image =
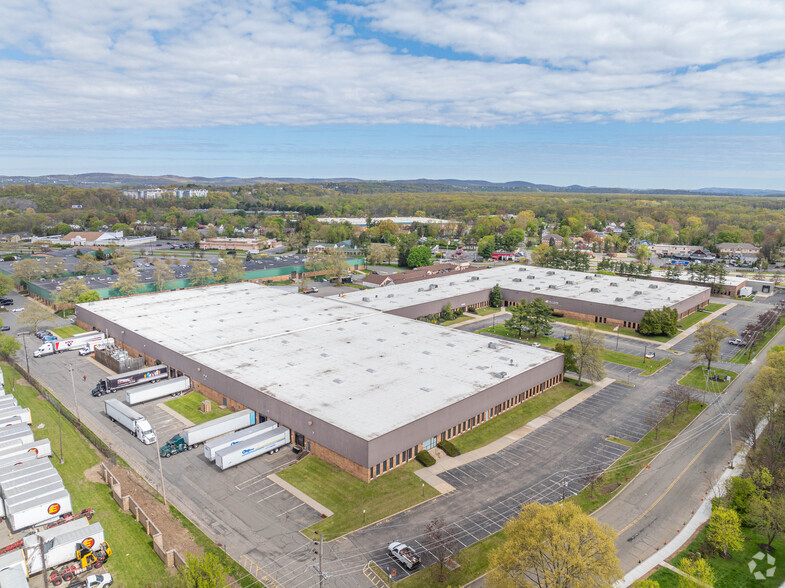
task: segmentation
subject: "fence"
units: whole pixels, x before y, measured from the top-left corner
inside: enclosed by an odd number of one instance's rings
[[[103,481],[111,488],[113,498],[123,511],[129,512],[143,527],[146,533],[152,538],[154,551],[167,567],[173,567],[177,568],[186,565],[185,559],[174,549],[168,551],[164,550],[163,535],[156,525],[147,515],[130,494],[123,496],[120,483],[103,462],[100,470]]]

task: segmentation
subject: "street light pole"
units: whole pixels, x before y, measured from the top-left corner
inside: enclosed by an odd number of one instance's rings
[[[155,442],[156,446],[156,452],[158,459],[160,479],[162,493],[164,505],[167,505],[167,501],[166,496],[164,479],[162,469],[162,465],[157,433],[154,431]]]
[[[60,454],[60,458],[59,462],[61,465],[64,463],[63,452],[62,433],[61,418],[61,404],[58,399],[58,422],[59,436]]]
[[[68,364],[68,368],[70,373],[73,394],[76,414],[78,422],[78,425],[81,429],[81,421],[79,411],[78,402],[75,390],[75,386],[73,372],[73,368],[71,364]]]

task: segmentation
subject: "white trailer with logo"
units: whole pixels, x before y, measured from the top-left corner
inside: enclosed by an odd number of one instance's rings
[[[60,487],[50,484],[45,488],[15,496],[5,501],[7,519],[13,531],[17,531],[28,527],[40,525],[57,520],[62,516],[73,512],[70,494],[60,483]]]
[[[54,536],[44,537],[44,556],[46,560],[46,567],[50,569],[74,560],[79,544],[83,544],[91,549],[105,541],[104,530],[100,523],[95,523],[83,528],[68,529],[63,533]],[[27,565],[30,575],[43,571],[43,563],[38,535],[30,535],[24,539],[24,548],[27,558]]]
[[[32,420],[30,410],[27,408],[16,406],[14,407],[10,407],[0,410],[0,427],[17,424],[31,424]]]
[[[273,429],[279,425],[276,422],[269,420],[258,424],[211,440],[204,443],[204,455],[210,461],[214,461],[217,452],[251,438],[256,437]]]
[[[128,405],[133,405],[175,395],[180,395],[191,389],[191,381],[189,376],[182,376],[177,378],[147,384],[126,390],[126,401]]]
[[[282,427],[277,428],[245,441],[217,452],[215,460],[216,465],[222,470],[224,470],[249,460],[264,453],[272,453],[276,452],[283,446],[290,442],[290,432],[288,428]]]
[[[0,448],[0,463],[7,463],[6,460],[14,458],[24,454],[30,453],[39,458],[48,457],[52,455],[50,439],[42,439],[37,441],[16,446],[6,447]]]

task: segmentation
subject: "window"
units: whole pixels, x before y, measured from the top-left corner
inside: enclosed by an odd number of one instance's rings
[[[380,464],[377,464],[375,469],[377,477],[380,473]]]
[[[399,454],[397,455],[396,456],[396,461],[395,465],[398,466],[400,463],[400,454]]]
[[[370,479],[373,480],[374,478],[374,470],[372,467],[370,470]]]
[[[408,451],[408,458],[409,460],[412,459],[412,454],[413,450],[411,447]]]
[[[383,465],[383,472],[386,472],[387,470],[387,461],[385,460],[382,465]]]

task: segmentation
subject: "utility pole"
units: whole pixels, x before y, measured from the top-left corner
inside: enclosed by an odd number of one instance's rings
[[[59,436],[60,454],[60,458],[59,462],[61,465],[64,463],[63,452],[62,433],[61,418],[61,404],[58,400],[58,422]]]
[[[158,459],[159,469],[161,488],[164,505],[167,505],[167,501],[166,496],[164,479],[162,469],[162,465],[157,433],[154,432],[156,448],[156,452]]]
[[[73,373],[73,368],[71,364],[68,364],[68,367],[70,374],[72,386],[72,389],[78,423],[79,428],[81,428],[81,421],[79,411],[78,402],[76,394]]]
[[[322,567],[323,540],[323,535],[321,532],[319,535],[319,584],[320,588],[324,587],[323,586],[323,582],[324,578]]]
[[[44,584],[45,588],[48,588],[49,583],[48,582],[48,569],[44,549],[44,541],[42,536],[38,534],[38,539],[40,552],[42,561],[43,570],[43,574]]]
[[[733,441],[732,427],[732,423],[731,419],[732,415],[729,414],[728,418],[729,432],[730,436],[731,458],[731,467],[733,464],[733,454],[734,450]]]
[[[28,377],[31,377],[30,372],[29,359],[27,351],[26,342],[26,338],[27,332],[23,333],[22,332],[22,337],[25,357],[27,372]]]

